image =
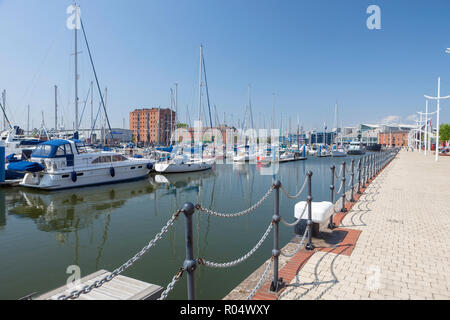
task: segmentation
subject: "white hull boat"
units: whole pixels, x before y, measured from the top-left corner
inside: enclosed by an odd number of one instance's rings
[[[348,150],[348,154],[351,155],[362,155],[366,153],[366,151],[364,147],[362,145],[360,141],[352,141],[349,146]]]
[[[332,156],[335,157],[343,157],[347,156],[347,153],[345,151],[341,150],[334,150],[332,151],[331,152]]]
[[[27,172],[20,185],[25,187],[49,190],[63,189],[94,185],[114,183],[139,179],[147,176],[152,166],[148,160],[142,159],[127,158],[119,153],[113,152],[87,152],[84,145],[81,141],[63,140],[52,140],[41,144],[34,150],[31,156],[30,162],[42,165],[44,169],[39,172]]]
[[[212,159],[204,160],[200,159],[196,160],[197,159],[185,161],[184,159],[180,158],[175,159],[167,161],[169,162],[164,162],[156,163],[154,167],[155,171],[162,173],[175,173],[192,172],[199,171],[208,170],[212,168],[216,160]]]

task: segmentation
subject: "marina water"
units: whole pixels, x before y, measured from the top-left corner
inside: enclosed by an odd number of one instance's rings
[[[0,188],[0,299],[17,299],[34,292],[43,293],[65,284],[69,276],[66,272],[68,266],[75,265],[80,267],[82,277],[101,269],[112,271],[130,258],[149,242],[173,214],[186,202],[199,203],[218,212],[231,213],[246,209],[258,201],[271,186],[274,176],[260,174],[261,168],[255,164],[236,164],[216,165],[214,170],[193,173],[159,176],[152,173],[148,179],[112,185],[47,192],[18,188]],[[274,196],[272,195],[255,212],[246,216],[230,219],[208,216],[197,211],[194,220],[194,248],[196,257],[216,262],[227,262],[245,255],[259,240],[270,223],[274,210]],[[177,222],[151,251],[123,274],[128,276],[165,287],[183,264],[185,256],[184,229],[185,225],[184,216],[180,216]],[[260,249],[244,263],[229,269],[211,269],[200,265],[196,271],[196,290],[198,299],[221,299],[267,260],[271,255],[274,235],[270,235]],[[305,161],[281,163],[276,177],[291,194],[295,194],[303,184],[309,169],[313,172],[313,201],[330,201],[330,165],[335,164],[339,173],[341,163],[345,160],[349,169],[351,160],[355,158],[355,172],[359,156],[348,156],[344,158],[310,158]],[[280,214],[288,221],[293,221],[295,202],[281,195]],[[168,299],[186,299],[186,280],[183,276]],[[283,247],[294,235],[292,229],[280,224],[280,243]],[[300,200],[306,198],[306,191]]]

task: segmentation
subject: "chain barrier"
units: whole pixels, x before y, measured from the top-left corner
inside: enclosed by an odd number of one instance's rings
[[[248,214],[252,212],[258,208],[271,194],[274,190],[275,188],[276,187],[272,186],[271,187],[263,197],[256,203],[252,206],[245,210],[235,213],[220,213],[203,207],[199,204],[195,205],[195,209],[209,215],[225,218],[231,218],[243,216]]]
[[[223,263],[218,263],[205,260],[201,258],[198,259],[198,264],[202,264],[208,267],[215,268],[227,268],[235,266],[241,263],[249,258],[262,244],[266,239],[273,227],[273,222],[271,222],[271,223],[262,237],[258,243],[245,255],[238,259],[229,262]]]
[[[335,192],[336,195],[341,193],[342,188],[344,183],[343,184],[343,180],[341,180],[341,183],[339,188],[337,192],[336,190],[336,194]]]
[[[347,186],[349,189],[351,187],[351,183],[352,183],[351,179],[349,179],[349,182]]]
[[[82,289],[72,291],[68,296],[64,295],[59,296],[57,300],[63,300],[76,299],[82,294],[86,294],[92,291],[93,289],[101,287],[103,284],[110,281],[132,265],[151,249],[162,237],[175,222],[182,211],[178,210],[171,218],[156,236],[138,253],[121,266],[100,280],[95,281],[93,284],[84,286]]]
[[[284,257],[288,257],[288,258],[292,257],[296,254],[297,254],[299,250],[303,247],[304,242],[308,234],[309,229],[306,229],[301,240],[301,241],[298,246],[295,250],[294,252],[290,253],[283,253],[281,250],[280,252]]]
[[[302,186],[298,193],[294,196],[289,195],[286,189],[281,185],[281,187],[280,188],[287,198],[291,199],[295,199],[299,198],[305,189],[308,180],[306,178]]]
[[[336,171],[334,172],[336,179],[339,179],[341,177],[343,168],[343,165],[341,165],[341,167],[340,171],[338,175],[337,176]]]
[[[288,227],[295,227],[301,220],[306,211],[307,206],[308,208],[308,203],[306,203],[303,209],[302,213],[298,219],[295,222],[291,223],[286,222],[283,218],[283,217],[280,216],[280,221],[285,225]]]
[[[262,276],[257,284],[250,294],[245,300],[249,300],[253,298],[253,297],[259,289],[264,282],[267,276],[271,266],[273,262],[273,255],[269,263],[266,268]]]
[[[163,291],[161,295],[157,300],[165,300],[170,292],[171,292],[180,278],[182,277],[184,270],[183,268],[180,268],[178,272],[172,279],[172,280],[168,285],[166,289],[166,290]]]

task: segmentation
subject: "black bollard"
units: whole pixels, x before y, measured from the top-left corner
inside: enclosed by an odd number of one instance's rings
[[[274,292],[278,292],[282,288],[284,284],[282,278],[278,278],[279,274],[279,258],[280,254],[279,245],[279,224],[280,220],[279,207],[280,192],[281,182],[277,180],[274,185],[275,189],[275,213],[272,219],[274,226],[274,248],[272,251],[272,255],[274,259],[273,280],[270,287],[270,291]]]
[[[308,242],[305,247],[308,251],[314,250],[314,246],[312,242],[312,229],[313,225],[312,218],[312,199],[313,201],[312,194],[312,177],[313,173],[310,171],[307,172],[308,186],[308,195],[307,199],[308,211],[308,219],[307,223],[308,233]]]
[[[184,262],[183,268],[187,273],[187,280],[188,300],[195,300],[195,281],[194,274],[198,261],[194,260],[193,239],[193,215],[195,211],[195,206],[191,203],[185,203],[182,210],[186,218],[185,238],[186,246],[186,258]]]

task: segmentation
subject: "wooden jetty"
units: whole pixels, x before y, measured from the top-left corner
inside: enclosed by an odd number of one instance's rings
[[[151,284],[138,280],[124,276],[118,275],[110,281],[105,283],[100,288],[95,288],[90,292],[86,294],[82,294],[75,300],[155,300],[159,298],[164,289],[157,285]],[[72,291],[83,288],[84,286],[93,284],[96,281],[100,280],[111,273],[105,270],[100,270],[85,277],[80,280],[80,284],[75,287],[69,289],[66,285],[31,299],[34,300],[58,300],[58,297],[64,295],[68,296]]]

